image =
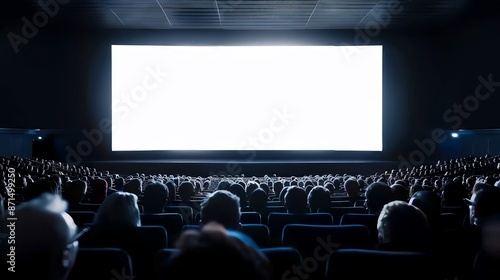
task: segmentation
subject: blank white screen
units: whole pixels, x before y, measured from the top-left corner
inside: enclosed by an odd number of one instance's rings
[[[325,150],[348,151],[382,151],[382,46],[161,46],[139,45],[112,45],[112,151],[192,150]]]

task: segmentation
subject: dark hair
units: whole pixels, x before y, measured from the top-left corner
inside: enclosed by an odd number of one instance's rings
[[[162,271],[168,279],[176,280],[193,279],[212,279],[227,280],[231,279],[250,280],[270,280],[272,271],[269,260],[260,252],[244,242],[240,239],[229,235],[225,232],[221,230],[206,230],[202,229],[201,231],[187,231],[182,234],[177,245],[178,250],[164,263],[164,270]]]
[[[239,197],[226,190],[219,190],[214,192],[207,196],[205,200],[201,203],[201,207],[200,214],[202,225],[210,222],[216,222],[223,225],[225,228],[236,229],[239,227],[240,217],[240,204]]]
[[[159,213],[163,212],[163,208],[167,205],[167,200],[169,197],[169,191],[166,185],[162,183],[158,182],[152,182],[147,185],[144,191],[143,200],[144,212],[145,214],[154,213]]]
[[[308,211],[307,202],[307,195],[306,191],[302,188],[297,186],[292,186],[294,187],[289,187],[285,195],[285,204],[288,212],[291,213],[304,213]]]

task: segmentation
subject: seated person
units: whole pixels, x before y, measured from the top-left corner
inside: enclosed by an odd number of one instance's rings
[[[216,222],[228,229],[238,230],[241,226],[240,219],[240,210],[239,197],[232,193],[226,190],[217,190],[207,196],[205,200],[201,203],[200,216],[200,224],[204,225],[210,222]]]
[[[310,212],[307,202],[307,195],[306,191],[302,188],[297,186],[291,186],[293,187],[288,187],[284,199],[284,205],[287,209],[287,213],[302,214]]]
[[[1,279],[30,279],[34,276],[38,279],[63,280],[67,278],[75,262],[79,245],[76,236],[78,230],[72,218],[66,213],[67,203],[57,194],[42,193],[38,196],[18,206],[15,213],[17,219],[15,222],[15,263],[14,272],[8,271],[5,267],[2,272],[6,277]],[[0,242],[3,263],[9,263],[3,259],[9,254],[9,246],[7,240]],[[8,225],[12,221],[6,221],[4,217],[2,224]]]
[[[254,280],[270,280],[272,275],[272,271],[270,263],[266,256],[240,239],[229,234],[225,227],[215,222],[209,222],[203,226],[200,231],[184,231],[176,244],[177,252],[170,256],[165,263],[161,264],[162,275],[161,279],[167,279],[171,280],[180,279],[216,279],[223,280],[227,279]]]
[[[330,191],[326,188],[322,186],[316,186],[312,188],[312,189],[309,193],[307,198],[309,207],[311,212],[313,213],[320,212],[329,212],[330,210],[331,203],[330,196]]]
[[[431,228],[426,216],[420,209],[406,202],[397,200],[388,203],[383,206],[378,219],[377,226],[379,241],[378,250],[404,251],[428,251],[430,246],[431,236]]]

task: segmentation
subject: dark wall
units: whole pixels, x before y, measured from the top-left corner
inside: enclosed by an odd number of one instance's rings
[[[500,81],[500,56],[496,54],[500,46],[499,22],[490,19],[466,21],[457,27],[434,30],[383,30],[375,36],[362,38],[354,30],[334,31],[276,31],[270,32],[256,31],[202,30],[198,31],[182,30],[150,31],[132,30],[128,31],[54,30],[49,27],[42,29],[26,44],[21,44],[17,55],[4,35],[0,41],[0,72],[1,78],[0,127],[55,129],[68,131],[53,138],[56,155],[60,160],[78,163],[77,155],[83,161],[90,160],[123,159],[138,155],[124,153],[118,154],[110,152],[110,134],[100,126],[109,127],[100,123],[110,118],[110,95],[111,87],[110,44],[175,44],[214,45],[263,44],[280,42],[284,44],[384,44],[384,152],[355,154],[347,153],[296,153],[288,155],[288,159],[297,160],[305,158],[324,160],[339,159],[365,159],[398,160],[409,157],[413,151],[422,149],[414,141],[432,138],[432,129],[485,128],[500,127],[499,118],[494,117],[499,103],[498,91],[493,92],[484,100],[480,100],[479,105],[465,117],[452,111],[443,116],[455,103],[461,104],[474,93],[480,76]],[[436,145],[432,153],[423,153],[425,161],[446,156],[446,150],[439,148],[444,145]],[[175,159],[186,155],[176,153],[153,153],[148,156]],[[250,155],[227,153],[221,157],[247,159]],[[257,154],[257,159],[282,157],[284,154]],[[190,154],[188,158],[196,159],[200,155]],[[204,157],[212,157],[207,152]]]

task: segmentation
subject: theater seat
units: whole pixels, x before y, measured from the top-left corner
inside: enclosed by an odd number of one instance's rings
[[[292,268],[295,266],[301,266],[302,262],[302,257],[300,253],[296,249],[289,247],[274,247],[272,248],[265,248],[260,250],[269,260],[273,268],[273,275],[272,280],[292,279],[293,273]]]
[[[357,248],[366,249],[371,248],[371,243],[368,229],[362,225],[313,225],[289,224],[284,227],[282,237],[282,246],[292,247],[298,250],[304,259],[309,259],[307,267],[317,267],[314,270],[309,272],[311,279],[323,280],[328,255],[334,251],[343,248]]]
[[[92,211],[67,211],[67,212],[73,219],[76,225],[80,228],[84,227],[86,225],[84,224],[89,224],[93,223],[96,213]]]
[[[67,279],[68,280],[95,279],[131,279],[134,275],[133,267],[131,257],[125,250],[116,248],[79,248],[75,263]]]
[[[282,231],[285,225],[290,224],[298,224],[321,225],[332,225],[333,221],[332,216],[328,213],[309,213],[303,214],[281,213],[270,213],[268,217],[267,223],[270,233],[270,246],[274,247],[278,247],[282,245],[281,242]]]
[[[158,214],[141,214],[141,223],[143,226],[152,225],[161,226],[167,231],[168,235],[168,247],[172,247],[182,231],[183,225],[183,218],[181,214],[177,213],[160,213]]]
[[[359,279],[410,280],[420,280],[424,279],[437,280],[441,280],[445,278],[440,262],[434,256],[420,252],[392,251],[369,250],[357,249],[340,249],[333,252],[328,259],[325,274],[325,280],[346,280]]]
[[[160,226],[142,226],[138,227],[123,229],[108,229],[104,230],[93,227],[79,239],[80,248],[118,248],[126,251],[130,255],[137,279],[152,279],[154,273],[153,269],[154,257],[160,249],[167,248],[168,238],[166,230]]]

